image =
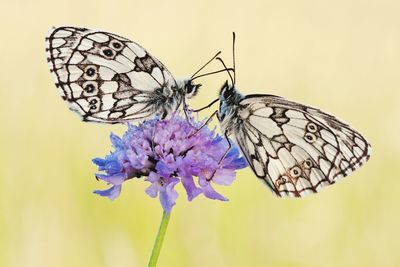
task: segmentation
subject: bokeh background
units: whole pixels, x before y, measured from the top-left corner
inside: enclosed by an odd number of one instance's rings
[[[190,203],[186,200],[183,190],[179,188],[180,197],[173,213],[158,266],[399,266],[400,184],[399,168],[400,158],[399,124],[400,108],[400,2],[395,0],[380,0],[228,1],[50,1],[2,0],[0,15],[0,101],[0,149],[0,266],[61,266],[146,266],[162,212],[158,199],[151,199],[144,193],[147,183],[137,180],[126,183],[121,196],[113,202],[92,194],[92,190],[107,187],[94,179],[95,166],[90,162],[93,157],[105,155],[111,148],[108,136],[111,131],[120,134],[126,127],[83,123],[69,111],[58,95],[49,72],[44,51],[44,37],[51,25],[73,25],[108,30],[137,41],[164,63],[176,77],[189,76],[218,50],[222,50],[226,63],[231,64],[231,31],[237,32],[237,82],[243,93],[262,93],[275,94],[318,107],[345,119],[369,139],[373,147],[372,157],[366,165],[349,177],[318,194],[301,199],[277,199],[247,170],[240,171],[234,184],[227,188],[218,188],[231,200],[225,203],[199,198]],[[201,94],[190,104],[194,107],[201,107],[215,98],[227,75],[221,74],[204,79]],[[209,70],[219,68],[216,62]]]

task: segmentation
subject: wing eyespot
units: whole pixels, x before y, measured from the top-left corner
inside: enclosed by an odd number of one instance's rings
[[[303,164],[304,168],[307,169],[311,169],[311,168],[313,165],[312,161],[309,159],[308,159],[304,161]]]
[[[83,95],[86,96],[92,96],[97,94],[98,92],[98,84],[94,81],[87,81],[82,84],[83,88]]]
[[[89,65],[85,67],[84,72],[83,78],[89,80],[93,80],[97,78],[97,66],[93,65]]]
[[[304,137],[305,137],[305,140],[309,143],[314,143],[317,139],[316,135],[312,133],[308,132],[307,132]]]
[[[148,119],[157,114],[167,117],[178,109],[183,94],[183,90],[165,66],[156,58],[151,55],[140,45],[128,39],[109,32],[92,30],[85,28],[63,26],[51,29],[45,40],[47,60],[61,96],[67,103],[72,111],[78,113],[84,121],[104,123],[113,123]],[[119,107],[123,112],[111,112],[115,106]],[[161,93],[155,92],[159,87],[165,87]],[[196,89],[191,92],[192,96]]]
[[[318,131],[318,128],[316,124],[311,122],[307,124],[306,128],[308,132],[314,133]]]
[[[90,113],[92,114],[99,111],[100,110],[100,106],[101,102],[99,97],[95,96],[94,96],[87,99],[88,103],[88,107],[89,109],[88,113]]]
[[[253,95],[245,96],[240,100],[239,105],[235,105],[224,99],[225,91],[221,91],[221,106],[226,110],[238,111],[238,107],[247,109],[247,112],[233,112],[220,124],[226,129],[232,129],[235,139],[257,177],[262,178],[265,183],[278,197],[299,197],[318,192],[321,188],[329,186],[358,168],[369,159],[370,147],[368,143],[361,134],[333,116],[316,109],[305,106],[282,98],[269,95]],[[262,156],[261,166],[251,164],[253,154]],[[240,119],[244,121],[240,126],[235,124]],[[260,168],[265,175],[260,177]],[[248,113],[252,114],[249,116],[241,115]]]
[[[119,41],[115,39],[110,41],[110,45],[113,49],[117,51],[121,51],[123,48],[123,44]]]
[[[289,172],[290,176],[293,178],[297,178],[301,176],[301,168],[297,166],[295,166],[291,168]]]
[[[109,59],[111,59],[115,56],[115,52],[113,50],[108,47],[102,47],[101,50],[102,55]]]
[[[91,93],[94,92],[95,88],[96,89],[94,85],[91,83],[90,83],[85,86],[85,90],[87,93]]]

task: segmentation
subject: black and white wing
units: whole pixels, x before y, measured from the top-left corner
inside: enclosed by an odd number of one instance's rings
[[[175,80],[165,66],[138,44],[120,36],[106,32],[73,27],[60,27],[51,29],[46,39],[46,48],[47,58],[58,89],[62,97],[69,105],[70,109],[78,113],[84,121],[90,121],[108,123],[113,123],[148,118],[156,114],[164,116],[179,107],[180,98],[174,99],[165,97],[174,95],[177,85]]]
[[[321,188],[333,184],[341,178],[346,176],[358,168],[369,159],[371,151],[370,145],[361,134],[333,116],[316,109],[289,101],[279,97],[267,95],[249,95],[241,100],[237,115],[240,123],[233,130],[234,137],[248,161],[255,174],[266,183],[271,190],[278,196],[301,197],[307,194],[318,192]]]

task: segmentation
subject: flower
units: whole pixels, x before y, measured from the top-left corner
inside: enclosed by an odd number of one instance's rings
[[[110,138],[115,151],[103,158],[96,158],[92,161],[98,166],[99,172],[104,170],[105,174],[96,174],[96,178],[105,181],[113,186],[106,190],[96,190],[95,193],[113,200],[120,195],[122,184],[126,181],[133,178],[148,177],[144,180],[152,184],[145,190],[149,196],[154,198],[158,196],[164,210],[169,213],[175,204],[178,194],[174,188],[180,182],[185,189],[189,202],[202,193],[206,198],[228,201],[225,197],[214,190],[213,184],[224,185],[230,185],[235,178],[236,170],[247,166],[245,159],[241,157],[237,148],[233,146],[223,159],[229,145],[226,140],[205,126],[198,130],[202,122],[195,122],[191,117],[190,122],[184,117],[175,114],[171,119],[163,120],[156,118],[141,123],[137,126],[128,123],[128,129],[122,138],[111,133]]]

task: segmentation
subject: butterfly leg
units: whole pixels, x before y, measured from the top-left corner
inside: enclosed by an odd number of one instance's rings
[[[193,133],[190,137],[196,134],[205,126],[209,123],[212,118],[212,117],[216,115],[218,118],[218,111],[216,110],[207,120],[204,124]],[[215,100],[211,102],[211,103],[204,107],[199,109],[194,110],[192,109],[188,110],[191,112],[199,112],[205,109],[209,108],[215,103],[220,100],[219,99],[219,98]],[[186,104],[184,99],[183,101],[185,114],[186,114],[186,110],[185,108]],[[219,118],[218,119],[219,121]]]
[[[155,149],[155,137],[157,130],[158,122],[159,121],[155,122],[154,129],[152,134],[151,145],[150,143],[151,149],[154,153],[155,154],[160,158],[162,156],[158,155],[158,154]]]
[[[157,125],[156,123],[152,134],[151,145],[150,143],[151,147],[151,149],[154,153],[155,152],[155,148],[154,144],[155,146],[155,141],[154,141]]]
[[[196,129],[196,131],[189,136],[189,138],[197,134],[201,129],[207,125],[208,125],[208,124],[214,116],[218,116],[218,111],[215,111],[206,121],[202,126],[199,127],[201,128]]]
[[[228,131],[225,131],[224,136],[228,144],[228,147],[222,158],[220,159],[218,163],[220,164],[229,152],[232,147],[232,145],[228,137],[227,132]]]
[[[219,166],[222,162],[223,160],[227,155],[231,149],[232,147],[231,141],[229,139],[227,133],[227,132],[226,130],[224,134],[225,140],[226,140],[228,144],[228,148],[227,149],[223,155],[218,162],[218,168]],[[215,174],[217,170],[217,168],[208,179],[207,177],[207,181],[211,181]]]
[[[219,101],[219,98],[216,99],[210,103],[206,106],[202,108],[194,110],[190,110],[194,112],[199,112],[205,109],[209,108],[214,104]]]
[[[194,127],[191,122],[189,118],[188,111],[189,111],[188,108],[188,104],[187,106],[185,98],[184,96],[182,102],[183,106],[183,110],[185,115],[186,120],[190,125]]]

